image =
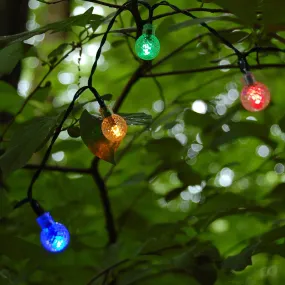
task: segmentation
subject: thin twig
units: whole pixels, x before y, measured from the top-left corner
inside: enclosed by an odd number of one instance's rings
[[[65,59],[69,56],[69,54],[73,52],[77,47],[75,46],[59,60],[56,64],[49,68],[48,72],[47,72],[35,88],[25,100],[20,108],[13,118],[4,130],[2,134],[2,139],[4,136],[15,121],[17,117],[21,114],[25,107],[28,103],[33,97],[36,93],[41,87],[43,83],[55,68]]]
[[[121,6],[119,5],[107,3],[103,1],[91,0],[83,0],[86,1],[91,2],[97,4],[108,7],[113,8],[120,8]],[[42,0],[41,1],[37,0],[42,3],[51,5],[54,4],[60,3],[66,1],[68,2],[70,0],[59,0],[51,2],[46,1]]]
[[[269,36],[271,36],[280,42],[284,44],[285,44],[285,39],[277,34],[275,33],[270,33]]]
[[[91,175],[92,172],[91,169],[87,168],[77,168],[62,166],[56,166],[46,165],[43,169],[43,170],[48,171],[52,171],[64,173],[72,173],[83,174],[87,174]],[[29,170],[37,170],[40,166],[41,165],[32,164],[28,164],[23,167],[23,168]]]
[[[90,0],[83,0],[86,1],[91,2],[97,4],[108,7],[112,8],[116,8],[117,9],[121,8],[121,5],[119,5],[103,2],[105,1]]]
[[[114,112],[117,112],[123,103],[128,94],[132,87],[140,78],[143,74],[143,69],[145,68],[146,64],[146,62],[145,62],[137,68],[133,74],[117,100],[113,108]]]
[[[178,75],[187,74],[204,72],[217,70],[230,69],[239,69],[239,66],[230,64],[229,65],[215,66],[201,68],[185,70],[181,70],[168,72],[155,73],[147,74],[142,75],[142,77],[150,78],[153,77],[170,76],[173,75]],[[267,68],[285,68],[285,64],[261,64],[259,65],[251,65],[251,69],[253,70]]]
[[[187,90],[183,92],[179,95],[173,100],[172,104],[181,104],[185,103],[189,104],[189,101],[185,101],[181,100],[181,99],[189,94],[194,93],[200,90],[201,90],[201,88],[200,83],[199,85],[189,90]],[[210,80],[203,82],[202,88],[212,83],[218,82],[218,81],[223,79],[229,76],[232,76],[232,73],[225,73],[220,76],[213,78],[210,79]],[[194,97],[196,100],[197,98]],[[191,98],[193,99],[193,97]]]
[[[61,0],[50,2],[42,0],[36,0],[39,2],[50,5],[56,4],[67,1],[69,0]]]
[[[123,260],[117,263],[102,271],[91,279],[87,284],[87,285],[91,285],[97,280],[111,270],[121,265],[130,261],[130,259],[126,259],[124,260]]]
[[[105,223],[109,239],[109,244],[111,244],[116,243],[117,239],[117,232],[115,226],[114,218],[112,212],[110,201],[107,190],[106,185],[104,181],[100,175],[98,168],[99,159],[95,158],[92,163],[92,176],[95,182],[98,187],[100,193],[101,201],[103,206],[105,219]]]
[[[60,133],[64,123],[72,111],[76,100],[79,98],[82,93],[88,89],[88,87],[83,87],[77,91],[74,96],[63,117],[61,121],[56,129],[55,133],[54,133],[48,148],[44,155],[44,156],[41,162],[40,166],[34,174],[31,181],[27,191],[27,196],[29,201],[32,203],[33,199],[33,187],[35,183],[38,179],[46,164],[48,160],[52,150],[53,146],[57,139]]]
[[[151,69],[153,69],[166,61],[172,57],[177,54],[190,44],[198,40],[200,40],[206,36],[212,35],[210,34],[212,33],[208,32],[199,35],[192,39],[186,42],[177,48],[161,59],[151,66]],[[234,27],[234,28],[222,30],[218,31],[219,33],[228,32],[232,31],[240,27]]]
[[[185,9],[182,11],[193,12],[202,12],[219,13],[229,13],[229,11],[224,9],[219,9],[201,8],[188,8],[190,9]],[[153,17],[153,20],[157,20],[168,16],[179,14],[181,12],[174,11],[172,12],[164,13]]]

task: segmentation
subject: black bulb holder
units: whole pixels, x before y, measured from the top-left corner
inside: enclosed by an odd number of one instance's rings
[[[242,73],[246,74],[250,71],[250,67],[245,57],[239,57],[238,61],[239,67]]]
[[[33,210],[38,217],[43,215],[45,212],[45,211],[41,206],[38,201],[34,200],[33,199],[30,203],[31,206]]]
[[[252,73],[251,72],[247,72],[244,74],[244,78],[245,84],[249,86],[250,85],[252,85],[256,82],[254,77]]]

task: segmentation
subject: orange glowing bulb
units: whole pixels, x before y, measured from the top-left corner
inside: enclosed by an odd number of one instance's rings
[[[125,119],[120,116],[116,114],[112,114],[112,115],[105,118],[104,119],[101,126],[102,132],[105,137],[110,141],[121,141],[125,136],[127,132],[128,127],[126,122]]]
[[[253,76],[249,73],[247,74],[246,74],[244,79],[245,79],[246,86],[243,87],[243,89],[241,93],[241,102],[244,108],[249,111],[254,112],[260,111],[263,110],[269,105],[270,101],[270,92],[267,87],[267,86],[259,82],[256,82]]]

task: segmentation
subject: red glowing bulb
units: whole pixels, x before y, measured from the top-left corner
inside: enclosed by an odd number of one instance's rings
[[[244,108],[249,111],[254,112],[260,111],[265,109],[268,105],[270,102],[270,92],[267,87],[267,86],[259,82],[256,82],[251,74],[250,73],[245,75],[245,79],[246,85],[243,89],[241,93],[241,102]]]

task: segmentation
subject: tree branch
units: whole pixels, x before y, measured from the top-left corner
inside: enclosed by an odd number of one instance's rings
[[[91,285],[97,280],[105,274],[111,270],[121,265],[130,261],[130,259],[127,259],[123,260],[117,263],[102,271],[91,279],[87,284],[87,285]]]
[[[74,46],[71,50],[64,55],[56,64],[49,68],[48,72],[47,72],[35,88],[25,100],[20,108],[13,118],[4,130],[2,134],[2,138],[3,140],[4,136],[15,121],[17,117],[21,114],[25,107],[28,103],[33,97],[40,88],[43,83],[50,74],[63,60],[69,56],[69,54],[73,52],[77,47],[78,46]]]
[[[100,194],[101,201],[103,206],[105,218],[105,222],[108,235],[109,239],[109,244],[111,244],[116,243],[117,239],[117,233],[113,216],[110,202],[106,186],[104,181],[100,175],[98,168],[99,159],[98,158],[94,158],[92,162],[92,172],[91,174],[95,182],[98,187]]]
[[[185,9],[181,11],[194,12],[202,12],[219,13],[229,13],[229,11],[224,9],[219,9],[201,8],[188,8],[190,9]],[[162,18],[173,15],[180,14],[180,12],[174,11],[172,12],[164,13],[153,17],[153,20],[161,19]]]
[[[69,1],[67,0],[60,0],[52,2],[51,2],[40,0],[37,1],[39,2],[50,5],[57,4],[65,1]]]
[[[211,35],[210,31],[205,33],[201,34],[190,40],[186,42],[177,48],[161,59],[151,66],[151,69],[153,69],[166,61],[181,51],[190,44],[207,36]],[[239,27],[234,27],[234,28],[222,30],[219,31],[219,33],[232,31],[238,28]]]
[[[87,168],[75,168],[71,167],[55,166],[49,166],[47,165],[42,169],[48,171],[52,171],[64,173],[72,173],[83,174],[87,174],[91,175],[92,173],[91,169]],[[37,170],[40,166],[41,165],[32,164],[28,164],[23,167],[23,168],[29,170]]]
[[[123,103],[128,94],[132,87],[143,75],[143,71],[147,64],[147,62],[143,62],[135,71],[131,77],[127,84],[123,90],[121,94],[117,100],[113,108],[114,112],[117,112]]]
[[[105,6],[110,8],[114,8],[118,9],[121,8],[121,5],[114,4],[103,2],[105,1],[90,0],[83,0],[86,1],[90,2],[100,5]]]
[[[275,33],[270,33],[270,37],[271,36],[280,42],[284,44],[285,44],[285,39],[277,34]]]
[[[142,75],[142,77],[150,78],[153,77],[170,76],[173,75],[178,75],[187,74],[204,72],[217,70],[228,69],[239,69],[239,66],[230,64],[228,65],[218,66],[214,66],[202,68],[192,69],[186,70],[182,70],[167,72],[156,73],[146,74]],[[259,65],[253,65],[249,66],[254,70],[266,68],[285,68],[285,64],[261,64]]]
[[[86,1],[91,2],[96,4],[112,8],[120,8],[121,6],[119,5],[107,3],[103,1],[91,0],[83,0]],[[46,1],[42,0],[41,1],[37,0],[40,2],[46,4],[55,4],[66,1],[70,1],[68,0],[58,0],[51,2]]]

